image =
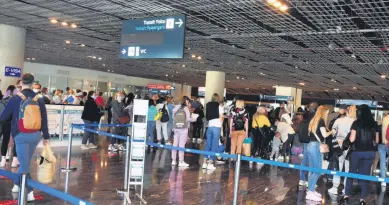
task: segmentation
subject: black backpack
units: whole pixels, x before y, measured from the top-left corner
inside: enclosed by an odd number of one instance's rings
[[[164,105],[161,111],[162,111],[162,116],[160,121],[163,123],[168,122],[170,120],[168,111],[167,110],[165,106],[166,105]]]
[[[236,117],[234,119],[235,131],[240,131],[245,129],[245,122],[243,118],[243,114],[238,113]]]
[[[306,121],[304,120],[301,124],[300,122],[299,129],[299,141],[302,143],[309,143],[310,141],[309,129],[309,125],[310,121]]]
[[[5,110],[6,106],[7,105],[9,100],[11,97],[6,97],[8,98],[2,98],[4,99],[0,100],[0,114]]]

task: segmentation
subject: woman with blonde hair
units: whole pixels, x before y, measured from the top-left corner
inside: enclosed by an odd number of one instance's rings
[[[387,114],[383,117],[382,122],[382,129],[381,127],[382,133],[381,131],[382,134],[380,142],[378,146],[379,157],[380,169],[380,177],[385,178],[386,172],[386,155],[389,154],[388,141],[386,137],[386,136],[388,133],[389,117],[389,115]],[[381,185],[382,187],[386,187],[386,183],[382,181]]]
[[[253,117],[252,124],[254,138],[253,136],[253,147],[251,151],[251,156],[255,158],[257,151],[259,155],[261,155],[261,151],[263,140],[265,136],[263,136],[260,130],[261,129],[265,126],[266,126],[270,127],[271,125],[269,120],[266,115],[266,107],[264,106],[258,106],[257,110]]]
[[[327,124],[326,124],[329,111],[328,107],[323,106],[319,106],[316,113],[312,119],[309,124],[308,130],[310,137],[310,141],[307,147],[307,151],[309,163],[309,167],[314,168],[318,168],[318,169],[322,168],[322,155],[320,151],[320,143],[325,141],[323,140],[335,132],[333,131],[327,132]],[[306,198],[307,200],[316,201],[322,201],[322,195],[315,191],[315,187],[320,176],[320,173],[314,172],[310,172],[308,179],[308,190]]]
[[[53,97],[53,104],[61,104],[62,102],[62,95],[61,90],[57,89],[56,90]]]

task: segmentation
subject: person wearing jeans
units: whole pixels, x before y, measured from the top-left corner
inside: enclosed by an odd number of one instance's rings
[[[98,124],[101,116],[100,111],[95,101],[96,96],[94,91],[89,91],[88,94],[87,100],[84,105],[84,109],[81,117],[85,124]],[[85,131],[83,136],[82,138],[82,142],[81,149],[83,150],[92,149],[96,149],[97,147],[95,144],[95,133],[90,133],[92,132]],[[92,129],[96,129],[96,127],[88,127],[86,128]],[[87,146],[87,144],[89,140],[89,144]]]
[[[17,96],[13,96],[9,101],[5,109],[0,116],[0,122],[9,121],[7,120],[11,119],[11,134],[14,138],[16,145],[16,149],[17,155],[20,165],[18,172],[19,174],[24,173],[30,173],[29,166],[30,168],[30,162],[32,158],[36,148],[41,138],[41,132],[44,139],[42,144],[47,145],[49,142],[49,137],[47,115],[44,99],[37,95],[31,88],[34,81],[34,76],[29,73],[25,73],[22,77],[22,91]],[[22,100],[27,98],[31,98],[35,100],[38,104],[40,109],[41,125],[40,130],[38,131],[26,133],[19,130],[19,125],[18,121],[19,119],[20,105],[23,101]],[[27,201],[33,201],[35,200],[33,192],[31,187],[27,187],[28,192]],[[19,177],[15,180],[15,184],[11,192],[19,192],[19,187],[20,181]]]
[[[303,157],[301,163],[302,166],[308,166],[309,161],[308,158],[308,144],[310,143],[303,143],[304,148],[303,153]],[[306,172],[308,171],[300,170],[300,178],[299,185],[302,186],[307,186],[308,184],[306,180]]]
[[[307,152],[309,164],[309,167],[314,168],[318,168],[318,169],[322,168],[322,156],[320,152],[320,142],[316,141],[317,142],[310,142],[307,147]],[[308,182],[308,190],[314,192],[315,192],[315,187],[318,180],[321,174],[316,172],[311,172],[309,173]]]
[[[157,114],[157,109],[154,103],[154,100],[150,99],[149,102],[147,125],[147,142],[154,142],[154,130],[156,126],[156,122],[154,118]]]
[[[389,128],[389,115],[387,114],[383,116],[382,123],[382,124],[380,140],[379,139],[380,143],[378,146],[379,157],[380,169],[380,176],[381,178],[385,178],[386,176],[386,169],[387,171],[386,163],[386,159],[387,159],[386,155],[389,154],[388,141],[386,137],[386,135],[389,135],[389,133],[387,129]],[[386,183],[382,181],[381,185],[382,187],[386,187]]]
[[[214,93],[212,97],[211,102],[206,103],[206,118],[208,122],[208,127],[206,133],[206,144],[205,151],[216,152],[217,152],[217,148],[219,144],[219,142],[222,126],[224,109],[220,105],[220,99],[218,94]],[[205,155],[202,167],[203,169],[207,169],[212,170],[216,169],[214,165],[214,156],[209,156]]]

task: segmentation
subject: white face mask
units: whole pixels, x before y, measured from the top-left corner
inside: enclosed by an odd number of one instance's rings
[[[118,96],[117,99],[118,102],[122,102],[123,98],[124,100],[123,96]]]
[[[40,92],[40,90],[38,89],[34,89],[32,90],[36,93]]]

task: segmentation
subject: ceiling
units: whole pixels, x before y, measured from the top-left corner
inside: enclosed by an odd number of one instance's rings
[[[0,0],[0,23],[23,27],[27,29],[26,58],[35,58],[36,62],[85,68],[128,75],[164,80],[196,86],[204,85],[206,70],[218,70],[226,73],[226,86],[230,93],[263,94],[273,94],[275,85],[302,87],[306,97],[371,99],[371,94],[378,100],[389,101],[389,84],[388,77],[380,75],[389,75],[387,43],[389,39],[389,0],[283,0],[289,7],[288,12],[280,12],[271,7],[266,1],[253,0],[75,0]],[[137,18],[172,15],[183,14],[187,15],[185,51],[185,59],[153,60],[119,60],[120,33],[123,20]],[[80,25],[75,29],[48,22],[51,18]],[[192,59],[193,54],[202,56],[202,60]],[[87,56],[96,56],[95,60]],[[66,39],[72,43],[66,44]]]

